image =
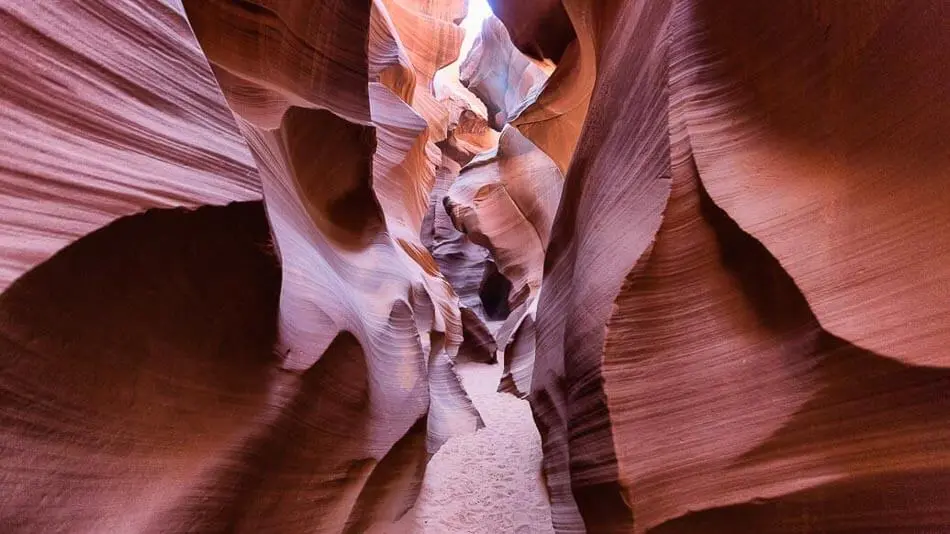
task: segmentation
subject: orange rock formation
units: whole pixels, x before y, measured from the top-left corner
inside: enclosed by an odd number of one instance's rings
[[[544,477],[556,532],[635,533],[943,532],[950,529],[947,490],[950,485],[950,360],[941,352],[950,340],[950,193],[947,156],[950,152],[950,4],[941,0],[835,2],[809,0],[490,0],[497,17],[487,19],[457,78],[436,82],[436,72],[460,59],[466,0],[7,0],[0,5],[3,52],[0,156],[0,529],[4,532],[387,532],[414,505],[428,461],[449,439],[462,439],[484,425],[458,377],[456,362],[502,363],[500,390],[529,400],[542,440]]]

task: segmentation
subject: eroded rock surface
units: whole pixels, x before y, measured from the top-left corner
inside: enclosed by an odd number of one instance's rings
[[[455,58],[437,45],[443,34],[452,35],[454,11],[397,2],[352,3],[328,2],[316,11],[306,1],[250,11],[226,2],[186,3],[190,18],[212,17],[213,25],[194,24],[199,43],[218,43],[248,32],[240,27],[255,18],[256,46],[235,57],[226,49],[205,48],[211,63],[228,76],[219,76],[225,96],[257,90],[275,93],[287,103],[263,116],[258,102],[244,100],[232,105],[241,128],[259,165],[267,207],[283,269],[280,311],[280,344],[286,367],[304,370],[319,361],[334,331],[352,332],[366,354],[370,404],[362,420],[368,434],[346,453],[355,458],[381,459],[421,419],[427,419],[427,448],[431,454],[455,432],[472,431],[481,423],[454,373],[453,363],[462,341],[462,322],[457,298],[419,239],[434,172],[430,152],[437,151],[431,137],[441,131],[423,116],[437,116],[436,123],[445,122],[430,93],[432,71]],[[266,62],[262,55],[272,45],[290,57],[319,50],[307,64],[312,73],[290,71],[306,81],[309,94],[299,100],[294,85],[281,85],[281,70],[261,80],[253,69]],[[400,86],[384,75],[387,70],[405,68],[405,57],[412,65],[403,75],[417,77],[413,97],[423,109],[421,115],[412,108]],[[342,471],[330,471],[344,486],[325,492],[372,496],[378,488]],[[362,503],[364,515],[382,520],[396,519],[398,510],[379,509],[385,501],[376,496]],[[336,77],[362,72],[363,79],[354,79],[349,101],[338,101],[328,91],[340,90]],[[410,29],[436,42],[400,53],[400,38]],[[388,31],[369,34],[380,19]],[[429,31],[421,34],[411,24],[421,20]],[[304,22],[294,10],[310,15],[305,27],[291,27]],[[341,501],[340,510],[349,514],[355,505]],[[273,107],[273,97],[264,104]]]
[[[0,290],[71,242],[123,216],[150,208],[193,207],[262,198],[255,167],[203,56],[176,1],[93,0],[89,2],[9,0],[0,9],[0,44],[7,58],[0,72],[2,91],[0,110],[0,155],[3,185],[0,189]]]
[[[536,319],[537,355],[529,396],[542,434],[555,526],[561,532],[766,532],[923,531],[946,528],[945,499],[919,500],[911,495],[935,495],[947,474],[947,455],[933,444],[946,441],[947,406],[941,392],[950,376],[936,343],[945,342],[943,284],[946,260],[941,243],[947,224],[929,208],[942,204],[947,172],[933,162],[946,153],[947,46],[946,8],[938,1],[911,5],[878,1],[837,7],[818,2],[611,1],[594,5],[564,0],[577,36],[577,57],[568,48],[534,109],[543,109],[546,94],[558,95],[558,79],[593,62],[591,96],[575,149],[550,150],[552,138],[572,141],[556,121],[530,123],[525,134],[569,169],[547,255]],[[547,2],[507,2],[513,10],[547,9]],[[926,234],[928,254],[913,249]]]
[[[463,340],[463,318],[457,296],[421,242],[420,233],[450,113],[431,93],[432,74],[457,56],[464,2],[240,2],[152,2],[15,4],[2,12],[15,32],[5,44],[46,67],[31,70],[25,62],[3,79],[12,100],[3,117],[33,127],[6,129],[11,148],[7,195],[16,200],[4,227],[11,279],[53,255],[10,286],[0,297],[3,320],[3,499],[0,515],[2,530],[362,532],[374,524],[392,522],[412,505],[428,457],[450,438],[482,425],[453,368]],[[149,212],[121,219],[89,235],[90,230],[148,207],[194,207],[262,197],[264,202]],[[72,91],[80,101],[56,94]]]
[[[500,0],[460,73],[473,95],[456,78],[466,0],[49,0],[6,0],[0,8],[4,57],[0,121],[0,526],[2,532],[381,532],[408,525],[428,460],[441,448],[490,455],[483,474],[465,473],[464,482],[503,478],[504,455],[512,453],[527,509],[506,526],[558,532],[943,532],[949,529],[950,364],[945,354],[949,313],[950,6],[942,0],[837,2],[814,0]],[[432,514],[445,492],[432,496],[419,517],[454,517],[447,528],[478,532],[495,527],[461,508],[474,500],[484,515],[514,508],[491,506],[504,484],[454,500],[449,514]],[[491,393],[500,370],[499,390],[529,399],[539,432],[551,515],[533,477],[539,458],[532,433],[507,434],[523,401]],[[512,410],[470,441],[457,441],[484,425],[455,368],[464,362],[478,379],[480,405]],[[435,491],[451,481],[441,463]]]
[[[445,208],[457,230],[463,232],[466,239],[485,248],[497,266],[497,277],[504,277],[498,283],[504,283],[504,316],[489,314],[489,318],[504,319],[495,336],[498,348],[504,352],[504,390],[524,396],[529,389],[534,355],[533,319],[541,286],[544,256],[563,185],[563,178],[555,163],[514,128],[508,126],[502,133],[497,152],[486,159],[474,162],[464,169],[449,189],[444,199]],[[481,286],[483,301],[490,281],[483,278]]]
[[[462,356],[468,360],[491,362],[496,360],[497,343],[487,324],[494,314],[484,306],[482,291],[486,277],[497,271],[489,250],[474,243],[465,235],[456,229],[444,207],[443,200],[452,184],[458,177],[461,166],[460,161],[470,161],[475,154],[467,149],[478,148],[464,142],[464,129],[461,125],[451,131],[443,147],[442,163],[437,170],[436,184],[431,193],[429,206],[422,228],[422,242],[431,253],[440,271],[458,295],[463,331]],[[477,130],[488,129],[484,119],[480,119],[481,126]]]
[[[525,108],[533,103],[543,89],[549,74],[543,65],[537,64],[514,47],[502,22],[493,16],[484,21],[481,31],[475,41],[471,52],[460,67],[460,82],[485,103],[488,120],[492,128],[500,131],[507,124],[519,116]]]
[[[508,301],[510,309],[518,307],[540,288],[544,252],[557,206],[563,180],[554,163],[515,129],[509,127],[502,133],[497,153],[488,160],[475,162],[464,169],[449,189],[443,203],[455,226],[473,241],[489,250],[498,266],[498,271],[511,282],[512,286]]]
[[[514,44],[526,54],[536,59],[551,59],[556,62],[560,60],[563,53],[573,36],[573,28],[560,0],[535,0],[524,2],[519,2],[504,0],[489,0],[492,10],[499,19],[504,22]]]

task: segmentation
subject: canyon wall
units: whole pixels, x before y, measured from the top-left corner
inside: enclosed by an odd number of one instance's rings
[[[2,438],[0,525],[4,531],[202,531],[357,532],[396,520],[413,504],[427,460],[449,437],[474,431],[482,424],[453,369],[463,340],[463,317],[457,296],[419,237],[451,116],[431,92],[434,73],[458,55],[465,2],[400,0],[256,2],[151,0],[64,2],[7,2],[2,11],[5,23],[4,128],[3,289],[0,305],[3,344],[0,383]]]
[[[543,441],[544,473],[556,532],[943,532],[949,524],[950,361],[942,351],[950,340],[950,161],[950,5],[940,0],[836,2],[805,0],[497,0],[459,76],[437,87],[436,72],[458,60],[466,0],[3,0],[0,124],[0,531],[95,531],[362,532],[388,528],[414,504],[428,460],[448,441],[484,425],[455,372],[457,361],[504,362],[499,390],[528,399]]]
[[[526,53],[536,53],[540,40],[552,41],[551,29],[531,27],[535,12],[565,11],[577,38],[567,46],[546,89],[515,124],[568,171],[547,254],[535,329],[537,354],[529,396],[542,433],[556,529],[563,532],[753,532],[938,531],[947,525],[946,499],[938,496],[948,477],[946,388],[950,372],[941,346],[947,342],[947,170],[947,155],[948,11],[943,2],[870,2],[856,3],[672,0],[656,2],[498,2],[500,15]],[[545,106],[584,84],[591,88],[583,127]],[[551,115],[546,121],[525,121],[534,114]]]

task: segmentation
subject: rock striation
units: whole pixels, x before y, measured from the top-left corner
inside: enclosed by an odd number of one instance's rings
[[[566,50],[544,92],[519,121],[559,97],[557,80],[572,74],[592,87],[582,130],[562,129],[563,117],[518,125],[568,171],[549,246],[535,321],[537,354],[529,397],[542,434],[555,528],[562,532],[767,532],[922,531],[945,528],[944,499],[918,500],[913,495],[935,495],[945,483],[948,457],[935,443],[946,442],[947,405],[941,393],[950,374],[936,344],[945,340],[944,263],[942,240],[945,171],[936,162],[946,151],[947,46],[946,8],[938,1],[911,5],[883,2],[831,6],[821,2],[608,1],[595,4],[564,0],[577,39]],[[549,2],[500,2],[514,11],[549,10]]]
[[[949,530],[950,361],[943,351],[950,341],[950,166],[950,4],[941,0],[836,2],[810,0],[490,0],[494,11],[458,69],[467,0],[5,0],[0,7],[4,57],[0,80],[0,532],[390,532],[416,501],[428,461],[447,443],[484,426],[457,373],[457,363],[490,371],[489,387],[528,399],[540,435],[551,525],[556,532],[637,533],[943,532]],[[489,449],[495,471],[512,447],[491,448],[485,432],[456,450]],[[458,531],[489,528],[475,517]]]
[[[498,275],[504,278],[506,295],[504,303],[505,317],[496,334],[497,346],[505,355],[504,390],[521,395],[527,394],[534,352],[523,348],[523,343],[533,343],[533,317],[542,282],[544,256],[563,185],[563,178],[555,163],[516,129],[509,126],[502,133],[496,153],[463,169],[459,177],[449,189],[443,203],[455,227],[474,243],[483,247],[489,252],[497,268]],[[512,373],[512,367],[518,369],[516,380]],[[481,286],[484,295],[486,284],[484,279]]]
[[[150,208],[195,207],[261,199],[261,190],[254,164],[203,56],[176,1],[93,0],[89,2],[54,2],[6,1],[0,14],[0,45],[8,59],[0,73],[3,104],[0,108],[0,158],[4,163],[0,193],[0,291],[70,243],[122,217]],[[169,80],[187,80],[176,85]]]
[[[460,67],[460,82],[485,104],[488,120],[491,127],[499,131],[507,124],[519,116],[525,108],[532,104],[543,89],[549,75],[547,65],[536,63],[516,49],[512,43],[502,22],[495,17],[489,17],[484,21],[481,32],[476,38],[471,51]]]
[[[13,33],[3,45],[46,67],[19,64],[2,78],[13,99],[3,120],[34,126],[5,129],[13,168],[3,176],[13,205],[4,223],[7,289],[0,297],[3,331],[2,399],[3,488],[0,522],[4,531],[203,531],[358,532],[393,521],[412,505],[426,461],[450,436],[473,431],[482,424],[453,369],[463,340],[463,318],[457,297],[419,238],[450,113],[432,94],[432,74],[457,56],[464,2],[288,2],[173,1],[16,4],[2,11]],[[167,209],[119,218],[155,206]]]

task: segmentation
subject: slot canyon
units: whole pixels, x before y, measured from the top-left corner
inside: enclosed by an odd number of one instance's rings
[[[950,261],[950,0],[0,0],[0,419],[0,533],[448,533],[819,534],[950,533],[950,348]]]

